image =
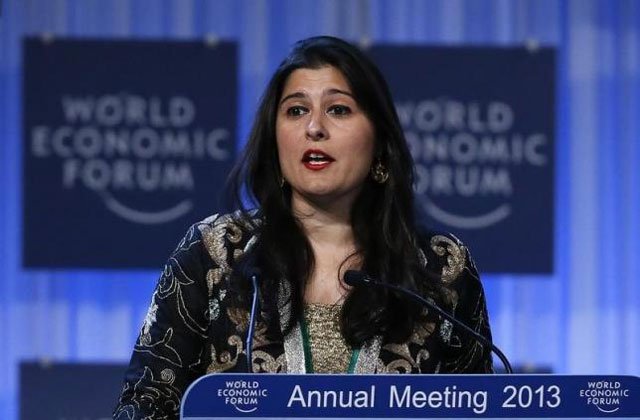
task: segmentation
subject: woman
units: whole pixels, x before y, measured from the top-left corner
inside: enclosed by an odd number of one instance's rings
[[[259,273],[260,305],[252,347],[252,372],[393,373],[492,372],[490,352],[446,321],[403,296],[379,287],[350,288],[343,281],[345,270],[359,269],[379,280],[421,293],[489,339],[490,335],[483,292],[478,275],[465,247],[452,236],[418,231],[413,211],[411,158],[386,83],[372,62],[354,46],[333,37],[316,37],[298,42],[273,76],[262,99],[246,150],[233,175],[236,203],[249,194],[258,209],[211,217],[192,226],[170,259],[159,282],[135,348],[115,418],[177,418],[180,398],[189,383],[207,372],[248,372],[244,339],[249,327],[252,292],[248,273]]]

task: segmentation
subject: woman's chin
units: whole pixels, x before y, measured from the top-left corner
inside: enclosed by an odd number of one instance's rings
[[[310,188],[296,192],[292,195],[292,201],[301,200],[311,205],[324,208],[338,206],[346,206],[350,207],[355,199],[360,188],[354,189],[337,188],[328,186],[322,187]]]

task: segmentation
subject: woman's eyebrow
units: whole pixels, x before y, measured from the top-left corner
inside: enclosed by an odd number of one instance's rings
[[[304,98],[308,96],[307,94],[301,91],[298,91],[285,96],[282,98],[279,104],[280,105],[289,99],[293,98],[298,99]],[[335,88],[331,88],[322,93],[325,95],[333,95],[340,94],[348,96],[353,98],[353,95],[348,91],[343,90]]]
[[[288,95],[282,98],[279,104],[281,105],[283,103],[287,100],[293,98],[305,98],[307,95],[304,93],[299,91]]]
[[[353,98],[353,96],[351,92],[335,88],[331,88],[333,89],[329,89],[324,93],[327,95],[342,94],[350,97]]]

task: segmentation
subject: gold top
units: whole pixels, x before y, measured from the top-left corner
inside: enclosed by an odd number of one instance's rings
[[[341,333],[340,326],[340,316],[342,305],[320,304],[313,303],[305,305],[304,314],[309,334],[310,347],[312,358],[314,373],[346,373],[351,359],[352,350],[346,343]]]

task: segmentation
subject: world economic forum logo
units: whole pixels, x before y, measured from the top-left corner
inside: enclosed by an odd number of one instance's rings
[[[535,130],[519,130],[517,126],[518,116],[511,104],[497,100],[477,101],[465,101],[448,98],[438,98],[419,101],[408,101],[395,104],[415,164],[416,174],[415,189],[418,201],[429,216],[442,224],[461,229],[482,229],[498,224],[513,214],[512,201],[518,192],[518,174],[531,169],[541,169],[549,165],[550,140],[546,134]]]
[[[251,381],[236,380],[225,381],[224,386],[217,391],[217,397],[226,405],[230,405],[237,411],[243,413],[254,413],[258,408],[260,401],[268,396],[268,392],[266,388],[261,388],[260,382],[255,380]]]
[[[190,97],[177,95],[164,98],[122,92],[102,95],[63,95],[59,103],[63,121],[56,125],[38,125],[30,127],[29,136],[30,152],[33,158],[55,160],[59,166],[61,175],[60,182],[63,189],[91,191],[97,195],[107,209],[121,218],[138,224],[159,224],[166,223],[186,215],[194,206],[192,198],[195,187],[194,165],[204,162],[230,160],[233,145],[228,128],[201,128],[196,122],[197,107]]]
[[[623,403],[630,397],[630,390],[622,386],[621,382],[617,381],[589,381],[579,392],[579,396],[589,405],[596,407],[598,411],[608,414],[614,413],[618,411]]]

